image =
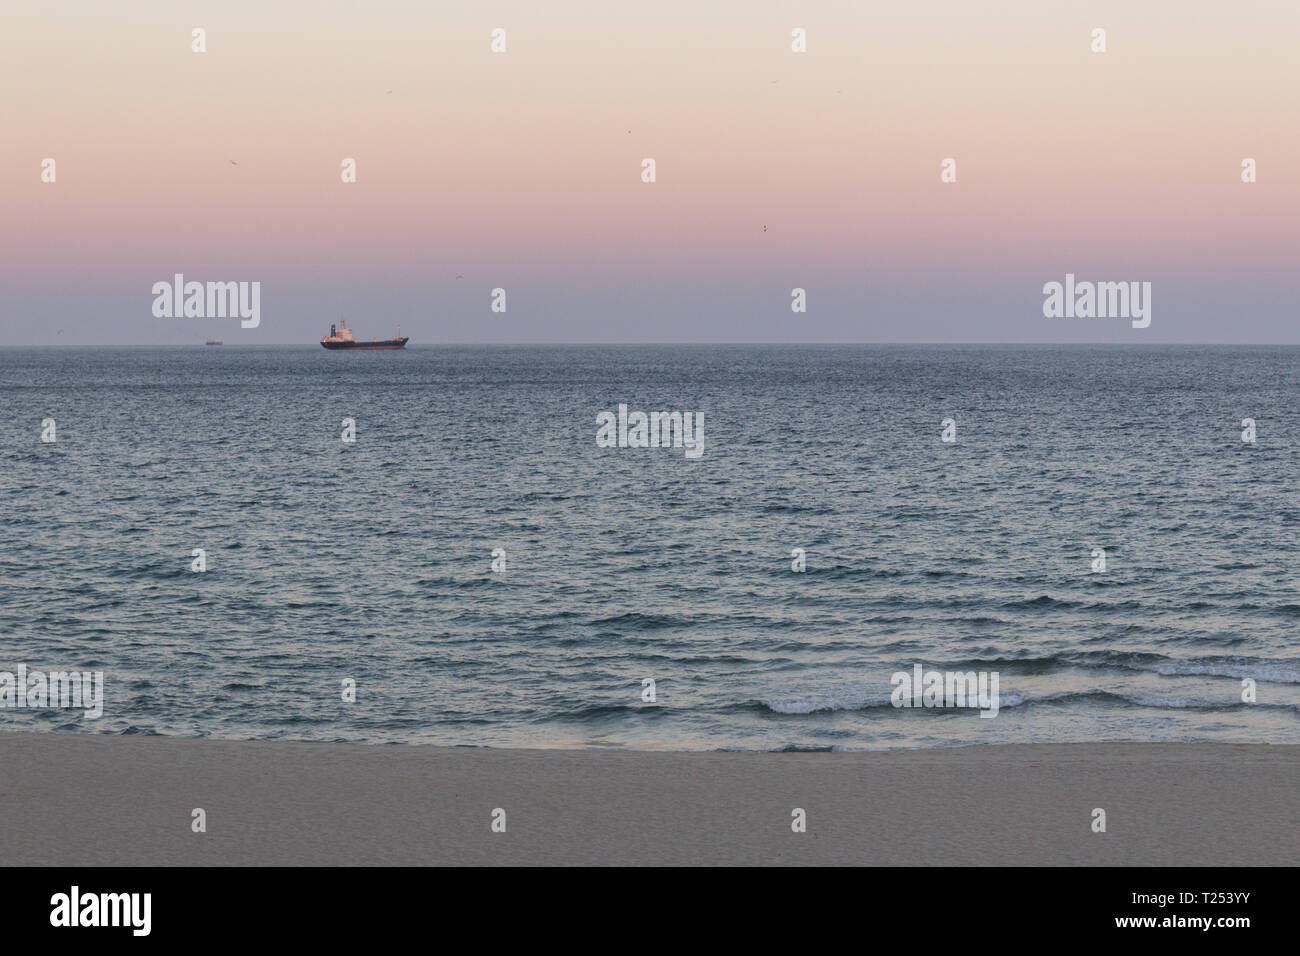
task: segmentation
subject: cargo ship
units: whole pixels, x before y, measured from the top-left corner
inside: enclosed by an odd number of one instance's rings
[[[223,345],[223,341],[219,339],[209,339],[205,341],[205,345],[210,346],[219,346]]]
[[[400,324],[398,328],[398,337],[392,339],[361,341],[354,338],[353,331],[347,327],[346,322],[341,321],[338,328],[331,323],[330,334],[322,338],[321,343],[324,348],[336,350],[389,350],[404,349],[405,345],[409,339],[400,335]]]

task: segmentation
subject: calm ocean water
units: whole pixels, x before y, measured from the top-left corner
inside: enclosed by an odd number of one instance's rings
[[[874,748],[1075,740],[1300,742],[1300,421],[1300,348],[815,347],[429,348],[373,353],[227,348],[0,350],[0,495],[0,669],[104,670],[105,714],[93,722],[70,710],[0,710],[0,729],[517,746],[614,746],[668,749]],[[1000,714],[890,707],[891,675],[918,662],[932,668],[999,672]],[[690,461],[678,450],[596,447],[596,414],[618,407],[704,412],[705,455]],[[641,703],[642,678],[656,680],[657,704]],[[957,420],[957,443],[940,442],[941,421]],[[1243,677],[1257,681],[1257,704],[1241,702]],[[1258,421],[1257,443],[1240,440],[1244,417]],[[807,572],[791,571],[791,549],[806,548]],[[1092,549],[1105,548],[1108,570],[1091,574]],[[44,418],[56,419],[57,442],[40,443]],[[207,550],[207,572],[189,570],[194,548]],[[345,417],[356,419],[356,443],[339,441]],[[343,678],[358,682],[355,703],[340,699]],[[490,571],[494,548],[506,550],[506,572]]]

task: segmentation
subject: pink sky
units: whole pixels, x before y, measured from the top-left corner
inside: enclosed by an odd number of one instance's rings
[[[417,323],[419,341],[647,340],[638,322],[661,321],[659,340],[747,340],[754,329],[779,336],[793,284],[809,287],[810,311],[799,323],[809,340],[912,341],[916,315],[963,307],[962,291],[977,288],[980,324],[924,326],[964,341],[1096,340],[1096,328],[1049,329],[1035,309],[1041,285],[1066,273],[1157,282],[1157,316],[1147,341],[1207,340],[1218,310],[1233,306],[1253,316],[1236,334],[1294,343],[1294,269],[1300,255],[1300,6],[1292,2],[1011,3],[656,3],[648,10],[601,3],[279,3],[73,2],[9,2],[0,18],[0,210],[0,289],[11,301],[0,322],[7,340],[42,342],[27,313],[67,314],[79,341],[101,341],[115,322],[131,342],[188,341],[192,331],[150,316],[148,286],[179,271],[194,279],[258,279],[279,310],[248,342],[299,342],[327,300]],[[493,286],[512,290],[510,313],[479,334],[463,313],[484,313]],[[1257,159],[1259,183],[1240,183],[1241,159]],[[940,160],[955,157],[959,181],[940,183]],[[208,53],[191,53],[191,28],[206,28]],[[1089,52],[1092,28],[1107,29],[1107,53]],[[490,53],[491,28],[507,30],[507,53]],[[58,182],[40,183],[41,159],[56,158]],[[340,182],[342,158],[357,159],[358,183]],[[792,28],[807,29],[808,53],[791,53]],[[641,158],[656,159],[658,182],[640,182]],[[610,296],[634,319],[621,337]],[[86,302],[99,295],[101,316],[90,322]]]

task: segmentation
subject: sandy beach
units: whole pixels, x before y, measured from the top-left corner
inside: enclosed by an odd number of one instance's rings
[[[680,753],[601,750],[520,750],[49,734],[1,733],[0,828],[8,848],[4,863],[34,865],[680,864],[1089,865],[1292,865],[1300,852],[1300,746],[1154,743],[1018,745],[858,753]],[[1092,810],[1106,810],[1107,833],[1091,832]],[[791,832],[793,808],[806,811],[807,832]],[[195,807],[206,811],[206,833],[190,828]],[[492,832],[493,811],[505,810],[505,832]]]

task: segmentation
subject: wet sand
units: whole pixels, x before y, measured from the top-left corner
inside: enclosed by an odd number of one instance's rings
[[[680,864],[1083,865],[1292,865],[1300,855],[1300,746],[1195,744],[1041,744],[862,753],[682,753],[602,750],[519,750],[0,732],[0,828],[9,865]],[[1092,832],[1092,810],[1105,809],[1107,833]],[[206,810],[206,833],[191,831],[193,809]],[[792,832],[793,809],[806,811],[807,831]],[[505,810],[505,833],[492,832],[493,810]]]

